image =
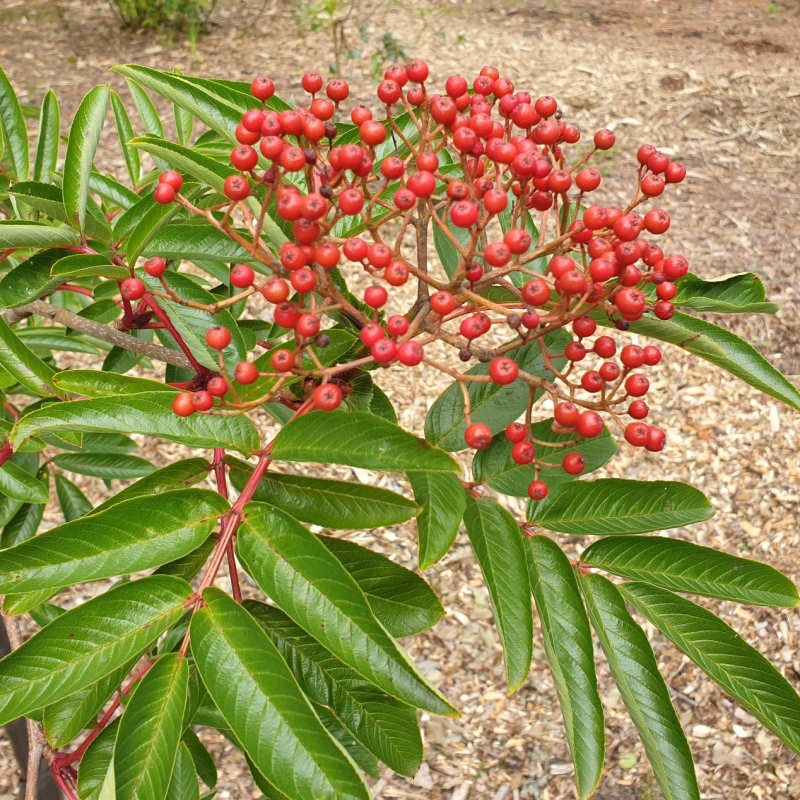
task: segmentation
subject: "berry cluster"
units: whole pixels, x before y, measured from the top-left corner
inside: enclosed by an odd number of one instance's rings
[[[637,209],[685,177],[685,168],[648,144],[640,147],[633,195],[625,207],[589,201],[603,181],[591,158],[615,145],[614,132],[599,129],[586,147],[578,128],[564,120],[555,98],[519,91],[493,67],[484,67],[471,83],[458,74],[448,77],[441,92],[430,91],[427,64],[417,60],[387,70],[375,93],[386,114],[378,120],[364,104],[350,108],[350,123],[335,121],[349,95],[348,83],[307,72],[301,79],[308,101],[286,109],[273,103],[274,85],[268,78],[255,78],[250,89],[257,103],[242,115],[229,161],[237,172],[225,179],[219,200],[195,204],[181,194],[181,175],[162,173],[153,195],[159,203],[178,202],[249,248],[257,268],[238,263],[229,271],[234,303],[257,292],[269,303],[279,335],[259,345],[268,351],[226,373],[222,356],[219,370],[176,398],[174,408],[180,416],[217,407],[244,408],[269,400],[288,402],[283,390],[290,380],[303,388],[302,404],[333,410],[349,395],[349,382],[358,370],[396,363],[412,368],[422,363],[451,376],[465,387],[466,446],[480,451],[492,444],[494,430],[470,418],[469,383],[528,384],[531,399],[523,422],[505,428],[514,462],[533,466],[529,497],[539,501],[548,493],[530,432],[536,397],[545,396],[543,416],[551,412],[555,431],[574,434],[573,443],[599,435],[610,420],[630,444],[657,452],[665,446],[664,431],[647,423],[648,368],[660,363],[661,351],[598,333],[598,324],[623,332],[647,313],[665,321],[673,315],[677,284],[690,265],[681,254],[666,254],[653,240],[670,228],[670,215],[662,208]],[[361,348],[332,364],[322,356],[332,326],[352,328]],[[434,340],[451,345],[459,363],[482,362],[487,369],[462,372],[455,363],[434,359],[425,349]],[[517,355],[532,341],[540,348],[544,372],[525,369]],[[561,468],[573,475],[585,469],[584,457],[567,443]],[[221,353],[231,342],[231,332],[219,325],[208,330],[207,344]],[[254,384],[263,379],[264,394],[246,402],[237,396],[236,386]],[[120,285],[123,299],[141,298],[145,284],[133,277]],[[263,234],[267,217],[277,223],[286,238],[281,244]],[[151,277],[162,278],[167,264],[153,257],[143,267]],[[439,257],[435,264],[428,254],[431,230]],[[397,289],[412,279],[415,291]]]

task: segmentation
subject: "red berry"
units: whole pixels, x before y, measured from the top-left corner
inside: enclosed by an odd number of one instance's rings
[[[587,316],[583,316],[573,320],[572,329],[576,336],[583,337],[590,336],[595,332],[597,325],[594,319]]]
[[[258,99],[264,101],[270,98],[274,93],[274,89],[275,89],[273,81],[265,77],[257,77],[251,82],[250,89],[252,95]]]
[[[255,167],[258,161],[258,155],[256,151],[251,145],[241,144],[236,147],[232,151],[230,157],[231,164],[238,169],[242,171],[250,171]]]
[[[642,316],[646,306],[646,299],[642,292],[635,288],[631,287],[623,287],[613,295],[613,299],[622,316],[626,319],[635,320]]]
[[[278,304],[283,302],[288,298],[290,291],[288,284],[283,279],[276,277],[272,277],[264,284],[260,288],[261,293],[267,301],[274,304]]]
[[[574,475],[580,474],[585,468],[585,457],[580,453],[576,452],[572,452],[565,455],[562,461],[562,469],[569,474]]]
[[[466,338],[470,340],[477,338],[487,332],[492,325],[488,316],[482,313],[477,313],[462,320],[460,327],[460,333]]]
[[[407,282],[409,275],[409,270],[407,264],[400,260],[394,260],[388,265],[384,271],[384,278],[391,286],[399,286],[403,285]]]
[[[645,446],[648,439],[649,426],[640,422],[632,422],[627,425],[624,432],[624,436],[627,442],[636,447],[641,447]]]
[[[653,308],[653,312],[658,319],[666,320],[671,319],[674,314],[675,309],[673,304],[670,301],[662,300],[654,304]]]
[[[256,381],[259,375],[258,367],[252,362],[241,362],[236,365],[234,372],[234,377],[237,382],[243,385],[251,384]]]
[[[414,366],[420,363],[424,357],[424,352],[422,346],[417,342],[412,340],[408,340],[399,345],[397,352],[397,358],[404,366]]]
[[[323,83],[323,79],[320,74],[313,72],[308,72],[303,75],[301,81],[302,86],[305,91],[311,94],[313,94],[321,90]]]
[[[501,385],[506,385],[515,381],[519,374],[519,367],[515,361],[505,356],[501,356],[492,360],[489,365],[489,375],[494,383]]]
[[[373,308],[380,308],[387,302],[388,296],[388,292],[383,286],[374,285],[367,288],[364,293],[364,300],[365,304]]]
[[[531,500],[536,501],[541,501],[548,495],[548,487],[542,480],[534,480],[527,486],[527,493]]]
[[[598,371],[592,370],[584,373],[581,377],[581,386],[588,392],[593,393],[597,393],[603,390],[605,383],[602,377]]]
[[[378,323],[369,323],[362,328],[359,334],[359,337],[363,344],[370,347],[378,341],[385,338],[385,333],[382,327]]]
[[[486,424],[480,423],[472,423],[466,429],[464,435],[464,440],[468,447],[477,450],[481,450],[485,449],[491,444],[492,436],[491,430]]]
[[[603,380],[608,383],[612,382],[618,379],[621,373],[619,365],[612,361],[607,361],[599,366],[598,372]]]
[[[598,413],[590,410],[580,412],[576,426],[578,433],[585,438],[592,438],[600,434],[604,428],[604,424],[602,419]]]
[[[242,175],[232,175],[225,179],[223,186],[223,191],[226,197],[235,202],[242,200],[248,196],[250,192],[250,186],[247,180]]]
[[[152,257],[145,260],[144,267],[145,272],[152,277],[158,278],[162,276],[166,270],[167,266],[166,260],[161,257]]]
[[[635,419],[643,419],[647,417],[649,413],[649,409],[646,403],[641,400],[633,400],[628,407],[628,414]]]
[[[637,345],[629,344],[623,347],[620,353],[620,360],[622,361],[623,365],[629,368],[639,368],[644,362],[644,349]]]
[[[644,363],[649,366],[653,366],[661,362],[662,354],[659,348],[653,345],[649,345],[644,348],[643,354],[644,358]]]
[[[328,411],[336,409],[342,402],[343,396],[341,388],[337,385],[333,383],[323,383],[316,387],[313,391],[311,396],[314,406],[324,411]]]
[[[172,409],[175,414],[181,417],[187,417],[194,413],[195,409],[193,401],[193,392],[181,392],[180,394],[176,395],[172,403]]]
[[[561,426],[567,428],[572,428],[576,426],[580,415],[578,408],[572,403],[567,401],[558,403],[554,409],[554,420]]]
[[[597,149],[602,150],[607,150],[614,146],[615,140],[615,133],[607,129],[598,130],[594,135],[594,144]]]
[[[146,294],[146,286],[139,278],[129,278],[122,281],[119,287],[122,298],[127,301],[135,301],[140,299]]]
[[[295,353],[289,349],[281,348],[270,354],[270,363],[273,369],[277,372],[283,373],[292,370],[295,365]]]
[[[526,230],[517,228],[507,230],[504,236],[504,241],[508,247],[512,254],[520,254],[524,253],[530,248],[532,241],[530,234]]]
[[[586,348],[580,341],[571,341],[566,346],[564,352],[565,357],[570,361],[575,362],[581,361],[586,356],[587,352]]]
[[[599,356],[605,359],[610,358],[616,353],[616,344],[613,338],[606,336],[600,336],[595,341],[593,351]]]
[[[283,302],[276,306],[273,314],[275,323],[279,326],[285,328],[292,329],[296,326],[300,313],[296,307],[291,303],[287,302]]]
[[[198,390],[192,394],[192,402],[195,410],[201,412],[209,410],[213,405],[213,395],[206,390]]]
[[[316,287],[317,281],[317,277],[313,270],[308,267],[303,267],[291,273],[290,278],[290,282],[295,290],[302,294],[308,293]]]
[[[174,201],[176,194],[176,189],[170,184],[165,182],[163,183],[158,183],[155,188],[153,193],[153,197],[156,202],[160,204],[168,204]]]
[[[159,174],[158,183],[166,183],[172,186],[176,192],[180,190],[183,184],[183,178],[179,173],[173,170],[168,170]]]
[[[308,337],[313,337],[319,332],[320,326],[320,320],[317,315],[310,313],[302,313],[298,318],[295,329],[299,336]]]
[[[326,93],[331,100],[338,103],[345,99],[349,93],[349,86],[346,81],[339,79],[333,79],[328,84],[326,88]]]
[[[586,167],[578,172],[575,177],[575,182],[579,189],[585,192],[592,191],[599,186],[602,178],[601,174],[597,169]]]
[[[378,363],[387,363],[391,361],[396,357],[397,351],[397,346],[394,340],[389,338],[382,338],[371,345],[370,350],[372,357]]]
[[[206,331],[205,339],[209,347],[218,350],[222,350],[230,344],[232,337],[230,330],[223,326],[214,326]]]
[[[386,323],[386,329],[388,334],[394,338],[402,336],[408,331],[409,323],[407,319],[402,315],[397,314],[389,317]]]
[[[253,284],[255,277],[254,270],[248,265],[240,263],[232,267],[230,274],[230,281],[233,286],[239,288],[247,288]]]
[[[451,293],[445,290],[440,290],[430,297],[430,305],[433,311],[443,316],[453,311],[456,305],[455,299]]]
[[[653,452],[658,452],[664,449],[666,442],[666,435],[662,429],[651,425],[648,429],[647,439],[645,445],[646,449]]]
[[[210,378],[206,385],[206,389],[213,397],[223,397],[228,390],[228,384],[225,378],[217,375]]]
[[[478,204],[468,199],[454,203],[450,210],[450,217],[454,225],[463,228],[469,227],[477,221],[479,212]]]
[[[633,373],[629,375],[625,381],[625,388],[628,395],[632,397],[640,397],[646,394],[649,389],[649,381],[646,376],[640,373]]]
[[[515,443],[523,441],[527,436],[527,428],[523,423],[517,422],[513,422],[506,425],[505,432],[506,437],[510,442]]]
[[[522,465],[531,463],[535,457],[535,448],[532,442],[526,441],[521,441],[514,444],[511,451],[512,460],[518,464]]]
[[[550,288],[545,280],[537,278],[529,281],[524,285],[521,291],[523,300],[530,305],[537,306],[541,306],[548,302],[550,298]]]

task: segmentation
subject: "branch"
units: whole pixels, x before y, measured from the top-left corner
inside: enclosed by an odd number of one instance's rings
[[[34,301],[10,310],[2,316],[7,324],[12,325],[29,316],[35,314],[48,318],[66,327],[91,336],[148,358],[186,369],[192,369],[190,362],[182,353],[158,344],[145,342],[114,327],[85,318],[65,309],[54,306],[41,300]]]

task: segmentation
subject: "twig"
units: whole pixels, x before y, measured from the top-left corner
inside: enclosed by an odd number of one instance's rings
[[[82,317],[68,310],[54,306],[42,300],[35,300],[31,302],[8,311],[3,316],[5,323],[12,325],[33,314],[46,317],[64,326],[107,342],[142,356],[186,369],[192,369],[190,362],[182,353],[158,344],[145,342],[112,326]]]

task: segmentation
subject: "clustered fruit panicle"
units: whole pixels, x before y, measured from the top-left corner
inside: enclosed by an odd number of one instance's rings
[[[513,461],[531,467],[530,498],[541,501],[547,494],[547,465],[539,461],[530,425],[551,415],[553,430],[566,435],[561,469],[575,476],[586,467],[578,446],[613,425],[630,445],[657,452],[665,446],[665,432],[648,422],[648,370],[661,361],[661,350],[617,338],[645,314],[667,321],[673,314],[677,285],[690,266],[681,254],[665,253],[655,242],[671,225],[667,210],[641,207],[684,178],[686,169],[649,144],[639,146],[633,195],[624,207],[593,199],[603,176],[590,162],[595,154],[615,146],[615,133],[602,128],[585,145],[579,128],[565,120],[555,98],[519,90],[494,67],[486,67],[471,81],[451,74],[437,92],[429,83],[428,65],[417,59],[406,66],[390,67],[375,89],[382,115],[354,103],[347,123],[338,122],[350,93],[346,82],[308,73],[301,78],[307,99],[291,108],[273,107],[274,84],[268,78],[256,77],[250,85],[255,104],[241,116],[229,160],[235,172],[224,180],[220,202],[199,207],[181,195],[182,177],[173,171],[162,173],[153,195],[159,203],[179,202],[235,238],[245,231],[254,263],[233,265],[229,282],[245,298],[256,291],[270,304],[277,333],[262,356],[238,364],[229,376],[220,355],[220,370],[176,398],[174,409],[179,416],[225,408],[246,408],[272,399],[331,411],[347,398],[355,369],[392,364],[441,370],[462,383],[527,384],[531,400],[524,419],[505,429]],[[358,336],[358,350],[332,366],[321,356],[333,324],[350,326]],[[499,432],[473,416],[465,390],[465,445],[478,451],[488,447]],[[207,344],[220,352],[230,343],[230,332],[217,325],[208,331]],[[443,362],[426,354],[429,343],[439,340],[450,346],[456,358]],[[281,243],[263,233],[267,215],[277,220],[287,238]],[[539,369],[521,359],[522,348],[534,342],[539,347]],[[143,266],[148,275],[161,278],[167,266],[163,259],[151,258]],[[121,284],[122,296],[133,301],[142,295],[135,277]],[[235,387],[254,384],[264,387],[257,399],[241,400]],[[433,231],[441,260],[429,260],[427,232]],[[365,275],[357,295],[344,288],[359,271]],[[290,377],[304,392],[287,399],[285,388]],[[415,285],[412,302],[399,288],[411,280]],[[486,366],[463,373],[463,364],[475,361]]]

